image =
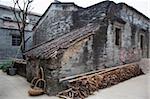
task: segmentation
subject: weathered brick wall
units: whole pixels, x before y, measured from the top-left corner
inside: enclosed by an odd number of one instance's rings
[[[102,19],[103,21],[106,16],[107,11],[110,5],[115,4],[112,2],[103,1],[105,2],[101,2],[97,4],[84,9],[79,10],[73,13],[73,27],[74,29],[79,28],[85,25],[92,23],[100,23],[98,24],[102,23]]]
[[[119,26],[113,22],[110,22],[108,26],[107,35],[107,41],[106,46],[107,56],[106,54],[107,60],[109,62],[105,63],[105,65],[112,66],[118,64],[122,64],[123,62],[128,63],[132,62],[137,61],[143,57],[148,57],[149,51],[147,50],[150,50],[149,43],[149,35],[150,33],[148,29],[149,27],[149,20],[133,10],[132,8],[132,10],[128,7],[124,5],[120,4],[116,5],[116,8],[114,7],[111,8],[115,8],[114,13],[115,11],[114,15],[115,15],[119,18],[120,18],[125,21],[125,24],[122,24],[121,29],[121,46],[119,46],[119,47],[115,45],[115,28],[113,28]],[[140,35],[143,35],[144,37],[143,51],[141,50],[140,45]],[[113,16],[112,17],[113,19]]]
[[[53,12],[54,16],[50,16],[46,18],[35,32],[33,39],[34,37],[34,45],[39,44],[48,40],[50,40],[60,36],[63,34],[68,33],[66,32],[70,32],[71,27],[72,23],[72,19],[70,18],[72,18],[71,13],[73,12],[63,11],[65,12],[59,11],[51,11],[50,15],[51,14],[52,14]]]
[[[84,8],[80,8],[76,6],[73,4],[67,4],[63,3],[57,4],[52,4],[48,11],[43,17],[40,21],[36,27],[34,31],[33,42],[34,45],[36,45],[49,40],[53,39],[71,31],[75,29],[80,28],[88,24],[93,23],[101,23],[101,22],[106,16],[107,11],[109,6],[115,4],[112,2],[105,2],[107,1],[100,3],[85,9]]]
[[[122,6],[119,12],[118,11],[118,16],[122,18],[122,19],[131,23],[132,24],[134,24],[138,26],[138,28],[140,28],[147,29],[149,26],[150,25],[149,20],[139,13],[135,12],[135,11],[130,9],[126,6],[124,5],[118,4],[119,7],[121,5]]]
[[[92,48],[93,42],[93,37],[89,37],[77,43],[70,47],[65,51],[61,60],[61,67],[62,67],[60,72],[60,76],[63,77],[65,77],[78,74],[87,72],[93,70],[94,70],[92,58],[93,57],[93,53],[91,52],[93,52]]]
[[[62,69],[59,70],[59,76],[64,77],[72,75],[74,75],[98,69],[99,67],[102,68],[104,68],[100,66],[100,64],[103,59],[103,55],[104,51],[103,48],[105,44],[106,38],[105,32],[107,31],[107,27],[102,26],[99,30],[100,31],[97,31],[95,36],[84,39],[79,42],[76,43],[67,49],[65,50],[64,48],[64,52],[62,56],[63,57],[57,56],[61,58],[57,59],[57,57],[49,60],[46,60],[48,62],[41,63],[39,64],[43,64],[40,66],[47,67],[46,71],[52,72],[53,71],[57,71],[58,67]],[[52,76],[48,74],[46,74],[49,76]],[[95,57],[96,55],[97,53],[97,57]],[[44,60],[40,60],[40,61],[44,61]],[[60,60],[60,64],[59,62]],[[98,49],[100,50],[97,50]]]
[[[137,41],[133,44],[135,44],[134,46],[132,45],[133,41],[131,37],[132,35],[131,29],[131,25],[128,23],[124,24],[122,24],[121,27],[122,28],[121,33],[121,44],[120,46],[116,45],[115,44],[115,30],[116,24],[109,24],[107,32],[107,41],[106,45],[107,57],[108,59],[106,64],[108,65],[106,66],[112,66],[118,64],[123,64],[123,62],[128,63],[132,62],[137,61],[141,58],[140,51],[141,50],[137,47],[138,45],[138,43],[136,43]],[[135,38],[137,37],[136,35]]]
[[[138,14],[135,10],[132,9],[129,9],[126,5],[118,4],[119,7],[121,5],[122,6],[120,10],[121,11],[117,11],[119,12],[117,13],[119,17],[120,17],[125,21],[128,23],[129,23],[131,30],[131,41],[132,39],[131,43],[132,47],[137,47],[135,48],[140,49],[140,35],[143,35],[144,37],[145,42],[143,46],[144,46],[143,54],[142,57],[147,58],[149,53],[150,48],[149,44],[150,46],[149,40],[150,40],[149,36],[150,38],[149,34],[150,36],[150,29],[149,31],[150,25],[149,19],[142,15],[141,15],[140,11]]]
[[[39,66],[39,60],[37,59],[30,59],[27,61],[26,70],[27,71],[26,74],[27,81],[31,82],[33,78],[38,76]]]
[[[62,35],[71,31],[71,27],[73,26],[72,16],[73,18],[72,13],[77,10],[79,9],[73,4],[65,4],[61,3],[59,4],[52,4],[45,16],[41,19],[37,27],[34,31],[34,33],[33,40],[34,38],[33,44],[36,45],[49,40],[53,39]]]

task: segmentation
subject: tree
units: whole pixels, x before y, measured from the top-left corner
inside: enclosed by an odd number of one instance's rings
[[[25,31],[27,24],[27,19],[28,21],[27,17],[30,12],[31,8],[31,2],[32,4],[33,0],[13,0],[14,5],[12,9],[13,12],[17,22],[18,28],[20,35],[21,39],[21,43],[20,43],[22,55],[23,59],[25,59],[25,55],[24,54],[26,45],[25,47],[25,45],[26,41],[25,43]]]

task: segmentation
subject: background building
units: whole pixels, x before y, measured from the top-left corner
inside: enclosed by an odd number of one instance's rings
[[[14,14],[10,7],[2,5],[0,5],[0,14],[1,12],[0,17],[0,60],[11,58],[15,58],[18,51],[18,54],[19,54],[20,36],[20,34],[18,30],[17,22],[15,18]],[[26,50],[30,48],[32,45],[32,29],[36,22],[39,20],[40,16],[40,15],[35,13],[31,13],[27,15],[29,16],[28,17],[26,21],[27,21],[27,25],[25,31],[26,48]],[[16,10],[17,12],[19,11],[17,10]],[[18,57],[20,56],[20,55],[18,55]]]

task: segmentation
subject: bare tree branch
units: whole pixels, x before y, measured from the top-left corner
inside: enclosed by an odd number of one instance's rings
[[[13,12],[17,22],[19,32],[21,32],[20,29],[21,28],[19,20],[17,16],[16,9],[16,4],[14,0],[13,0],[14,2],[14,6],[15,7],[11,8]]]
[[[22,13],[23,10],[20,5],[19,2],[19,0],[16,0],[16,1],[17,6]]]
[[[21,21],[23,21],[22,16],[21,17],[22,13],[23,12],[18,12],[18,15]]]
[[[22,53],[24,60],[25,58],[25,57],[23,53],[25,52],[25,41],[26,43],[25,38],[25,31],[27,24],[27,19],[28,13],[31,7],[31,2],[32,4],[33,0],[23,0],[23,4],[22,8],[20,3],[21,1],[21,0],[13,0],[14,4],[14,7],[12,9],[13,12],[17,22],[19,33],[20,31],[21,41],[21,45],[22,43],[21,48]],[[19,10],[19,11],[16,9],[17,7]]]

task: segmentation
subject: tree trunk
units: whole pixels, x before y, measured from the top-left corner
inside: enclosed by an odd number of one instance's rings
[[[22,58],[25,59],[26,59],[25,54],[24,56],[25,50],[25,35],[24,30],[22,30],[21,37],[21,50]]]

